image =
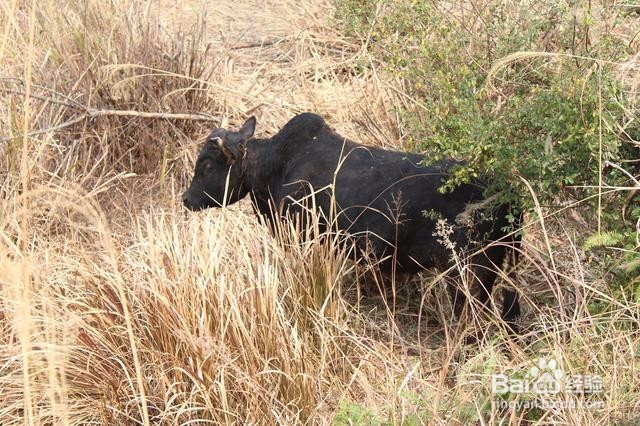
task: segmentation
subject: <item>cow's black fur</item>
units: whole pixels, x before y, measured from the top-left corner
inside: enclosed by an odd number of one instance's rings
[[[331,130],[322,118],[314,114],[304,113],[293,118],[271,139],[253,139],[256,121],[252,116],[237,133],[217,128],[210,134],[197,160],[193,180],[183,199],[185,207],[194,210],[234,203],[249,194],[257,211],[276,224],[279,216],[302,211],[302,205],[314,206],[325,218],[336,212],[334,225],[351,235],[360,253],[368,252],[381,260],[380,269],[388,272],[394,265],[399,272],[415,273],[429,267],[446,268],[452,265],[452,247],[442,243],[443,238],[434,235],[438,222],[451,225],[449,237],[459,255],[469,257],[476,295],[483,302],[487,301],[499,268],[508,252],[508,243],[518,243],[516,238],[505,242],[508,207],[503,205],[482,209],[484,186],[479,182],[460,185],[452,191],[443,193],[438,190],[447,179],[449,171],[461,162],[446,159],[427,166],[420,165],[424,157],[418,154],[405,153],[364,146],[348,140]],[[516,295],[510,292],[505,294],[503,317],[510,325],[521,310]],[[314,191],[314,203],[307,197]]]

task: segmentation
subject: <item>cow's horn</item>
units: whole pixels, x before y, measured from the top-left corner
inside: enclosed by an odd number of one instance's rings
[[[235,160],[233,153],[224,145],[224,142],[222,138],[218,137],[214,137],[212,140],[219,148],[223,154],[226,158],[228,162],[232,163],[236,161]]]

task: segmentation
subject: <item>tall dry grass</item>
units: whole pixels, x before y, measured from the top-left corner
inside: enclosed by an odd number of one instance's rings
[[[465,345],[463,323],[453,322],[442,284],[426,275],[413,284],[423,286],[420,293],[398,288],[397,295],[360,297],[354,267],[340,246],[315,239],[302,242],[293,231],[274,239],[244,205],[194,214],[184,212],[177,201],[190,175],[198,142],[222,115],[237,123],[248,114],[257,114],[260,133],[273,132],[297,111],[312,110],[323,114],[341,133],[363,142],[393,147],[405,136],[392,106],[408,101],[398,81],[379,75],[375,66],[361,70],[356,63],[368,59],[360,42],[345,38],[330,25],[331,5],[324,2],[220,2],[213,6],[195,2],[23,2],[0,0],[0,151],[0,424],[76,424],[335,423],[387,421],[394,424],[521,423],[523,413],[498,408],[490,392],[490,373],[522,374],[541,355],[555,356],[566,372],[602,375],[605,409],[559,409],[539,412],[538,423],[597,424],[633,422],[640,413],[638,302],[616,298],[606,284],[585,266],[585,256],[567,225],[569,213],[548,219],[544,232],[539,222],[531,224],[517,284],[526,302],[524,337],[514,342],[487,322],[488,333],[475,345]],[[606,315],[589,313],[593,302],[612,304]]]

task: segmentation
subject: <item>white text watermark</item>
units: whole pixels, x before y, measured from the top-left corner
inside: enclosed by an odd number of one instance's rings
[[[515,377],[502,374],[492,374],[491,379],[491,386],[493,395],[520,394],[530,395],[538,398],[521,400],[507,400],[501,399],[497,400],[498,408],[519,410],[533,408],[551,409],[564,408],[572,409],[579,408],[587,408],[600,409],[604,408],[604,400],[587,400],[571,398],[561,399],[561,394],[568,395],[595,395],[603,393],[603,382],[601,376],[592,374],[566,375],[555,359],[540,358],[536,364],[522,377]]]

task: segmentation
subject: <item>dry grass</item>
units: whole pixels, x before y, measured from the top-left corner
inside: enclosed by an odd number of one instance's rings
[[[298,240],[293,232],[275,240],[244,206],[187,215],[177,202],[191,172],[198,143],[217,117],[227,116],[234,125],[251,113],[258,116],[258,133],[271,134],[296,112],[311,110],[320,113],[343,134],[368,144],[399,148],[404,136],[392,106],[409,101],[393,78],[380,76],[374,66],[356,72],[356,62],[367,59],[359,42],[345,38],[331,26],[332,5],[325,1],[231,2],[136,2],[23,2],[0,0],[0,139],[0,227],[0,424],[80,424],[331,423],[360,410],[363,425],[373,417],[396,424],[521,423],[521,412],[501,410],[491,402],[490,373],[524,373],[540,355],[554,355],[567,373],[602,375],[604,409],[558,409],[539,412],[539,423],[589,424],[632,423],[640,414],[638,303],[615,298],[606,284],[585,266],[585,257],[567,224],[569,212],[547,220],[544,233],[539,223],[532,223],[518,283],[527,301],[525,320],[528,330],[521,341],[511,341],[493,327],[477,345],[465,345],[455,323],[442,328],[451,314],[441,285],[425,278],[424,296],[399,295],[393,307],[372,296],[359,301],[353,267],[336,244]],[[587,308],[595,301],[612,304],[610,313],[594,315]],[[341,402],[357,404],[350,412]],[[112,111],[134,111],[124,116]]]

